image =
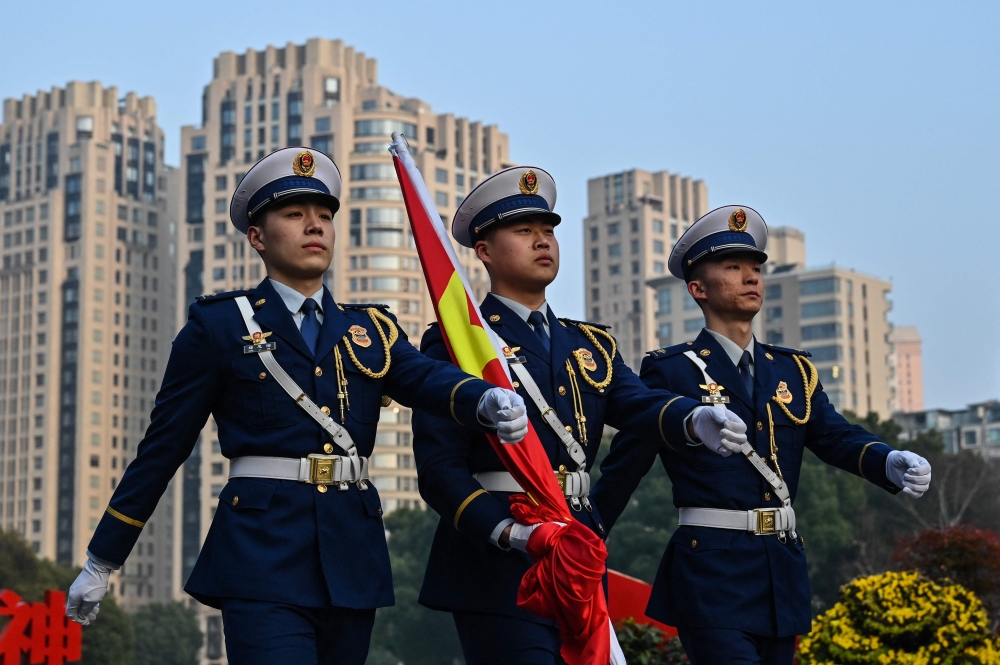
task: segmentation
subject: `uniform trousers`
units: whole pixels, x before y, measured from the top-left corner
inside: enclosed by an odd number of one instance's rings
[[[561,641],[556,627],[524,619],[492,614],[469,612],[454,612],[453,616],[465,659],[467,665],[566,665],[560,654]]]
[[[223,599],[222,612],[228,661],[232,665],[365,665],[376,611],[372,609],[324,608],[312,608],[273,602],[236,599]]]
[[[770,637],[755,635],[740,630],[703,628],[678,628],[678,635],[692,665],[792,665],[796,646],[796,637]]]

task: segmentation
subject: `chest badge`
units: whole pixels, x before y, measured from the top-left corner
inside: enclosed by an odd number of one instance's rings
[[[259,353],[266,351],[272,351],[276,349],[276,344],[273,342],[266,342],[265,339],[274,334],[270,331],[266,332],[258,331],[246,336],[241,337],[245,341],[250,342],[250,344],[244,346],[244,354]]]
[[[524,364],[527,359],[523,356],[519,356],[515,353],[522,347],[514,347],[504,346],[502,350],[506,359],[509,364]]]
[[[703,404],[725,404],[729,403],[729,397],[720,395],[724,387],[714,382],[707,384],[700,384],[699,387],[704,390],[708,391],[709,395],[704,395],[700,398]]]
[[[780,381],[776,389],[776,396],[777,400],[786,405],[792,402],[793,398],[785,381]]]
[[[371,346],[371,338],[369,337],[366,329],[358,325],[352,325],[348,331],[352,337],[352,341],[359,346],[363,348],[367,348]]]
[[[591,351],[583,348],[580,348],[573,351],[574,355],[587,371],[597,371],[597,365],[595,360]]]

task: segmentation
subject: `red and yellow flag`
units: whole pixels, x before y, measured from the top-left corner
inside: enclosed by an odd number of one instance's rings
[[[512,513],[523,524],[563,522],[567,527],[544,523],[535,530],[527,546],[536,563],[523,577],[518,596],[519,606],[538,615],[558,621],[563,642],[562,655],[569,665],[607,665],[611,657],[612,634],[601,581],[607,555],[603,542],[589,528],[573,520],[547,454],[530,422],[527,437],[515,444],[502,444],[497,436],[488,437],[495,452],[526,494],[511,496]],[[513,390],[502,343],[484,321],[447,231],[404,139],[397,135],[390,147],[422,267],[443,337],[454,363],[466,372],[501,387]]]

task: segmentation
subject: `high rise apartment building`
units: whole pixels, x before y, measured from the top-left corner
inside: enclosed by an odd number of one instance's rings
[[[82,565],[90,538],[147,425],[174,331],[174,221],[170,192],[176,176],[163,161],[163,132],[157,124],[155,100],[94,83],[71,82],[65,87],[5,100],[0,128],[0,217],[2,224],[0,292],[0,527],[20,532],[38,555],[69,565]],[[127,565],[112,578],[111,589],[126,607],[172,600],[177,589],[175,500],[172,483],[144,531]]]
[[[645,286],[649,279],[668,274],[667,260],[674,243],[693,222],[708,211],[708,191],[704,182],[664,171],[654,172],[635,169],[588,180],[588,214],[584,222],[586,316],[593,321],[611,325],[624,361],[637,372],[645,351],[658,347],[655,293]]]
[[[891,346],[892,392],[892,411],[906,413],[923,411],[922,363],[921,339],[916,326],[900,326],[892,329],[889,336]]]
[[[852,410],[863,415],[871,411],[886,419],[892,415],[890,326],[887,317],[892,305],[888,295],[892,284],[880,279],[837,266],[806,269],[804,233],[794,228],[778,227],[770,229],[764,279],[764,300],[761,311],[753,321],[753,331],[759,341],[809,351],[827,395],[836,408]],[[656,303],[657,346],[666,346],[694,340],[705,325],[702,312],[687,290],[683,280],[668,276],[648,281]]]

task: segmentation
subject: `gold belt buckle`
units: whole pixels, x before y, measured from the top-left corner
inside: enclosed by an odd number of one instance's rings
[[[754,531],[754,535],[772,535],[777,533],[777,517],[776,519],[777,509],[755,509],[754,512],[756,516],[756,523]]]
[[[558,483],[563,492],[565,493],[566,485],[567,470],[565,465],[560,465],[558,469],[555,472],[555,476]]]
[[[310,462],[309,480],[305,481],[309,484],[324,485],[334,484],[333,476],[334,476],[335,463],[339,456],[335,455],[330,455],[310,454],[307,458]]]

